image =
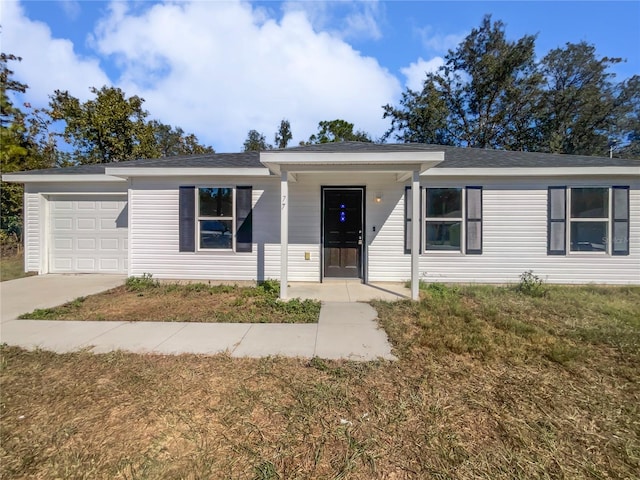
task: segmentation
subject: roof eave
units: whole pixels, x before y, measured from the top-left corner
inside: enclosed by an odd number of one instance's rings
[[[640,167],[618,167],[614,166],[588,167],[575,166],[573,167],[512,167],[490,168],[446,168],[446,167],[431,169],[421,174],[428,177],[456,177],[460,176],[471,177],[521,177],[525,176],[534,177],[564,177],[568,176],[577,177],[600,176],[604,175],[611,176],[640,176]]]
[[[152,167],[107,167],[105,172],[109,175],[125,179],[135,177],[166,177],[189,176],[201,177],[202,176],[242,176],[261,177],[270,175],[269,169],[264,167],[244,168],[191,167],[174,168]]]
[[[11,183],[69,183],[92,182],[125,182],[125,179],[114,176],[102,174],[34,174],[20,173],[12,174],[11,173],[2,175],[2,180]]]

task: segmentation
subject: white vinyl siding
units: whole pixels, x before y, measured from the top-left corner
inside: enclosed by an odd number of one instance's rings
[[[155,278],[238,281],[275,278],[279,277],[279,184],[274,181],[244,177],[206,178],[201,178],[196,182],[190,177],[167,180],[134,179],[131,186],[130,197],[131,218],[130,227],[131,256],[130,275],[138,276],[150,272]],[[178,211],[179,186],[196,184],[201,185],[252,185],[253,251],[240,253],[222,250],[202,250],[195,252],[179,252]]]
[[[595,186],[630,185],[630,256],[592,255],[574,252],[566,256],[547,255],[547,188],[554,185],[583,186],[584,182],[540,178],[523,180],[514,178],[501,180],[473,178],[468,181],[473,184],[483,186],[483,251],[482,255],[464,256],[458,252],[425,252],[420,257],[420,279],[433,282],[496,283],[514,283],[525,270],[533,270],[536,275],[551,283],[604,283],[619,284],[640,283],[640,182],[622,178],[602,179],[589,183]],[[404,245],[403,228],[404,199],[395,206],[380,234],[369,249],[369,280],[407,281],[410,275],[410,255],[393,254],[402,249],[393,245]],[[450,185],[452,180],[429,179],[424,176],[421,180],[421,187]]]
[[[278,279],[280,271],[280,195],[279,178],[209,177],[194,178],[185,176],[171,179],[132,179],[129,188],[129,275],[153,274],[155,278],[240,281],[247,280]],[[584,186],[585,182],[564,178],[478,178],[429,178],[428,174],[421,176],[421,187],[442,187],[456,184],[482,186],[482,254],[465,256],[459,252],[443,251],[423,252],[420,256],[420,279],[434,282],[516,283],[524,271],[531,270],[546,281],[554,283],[585,283],[640,284],[640,181],[635,178],[601,178],[587,182],[594,186],[630,185],[630,209],[629,255],[619,256],[586,254],[575,252],[565,256],[547,255],[547,189],[551,186]],[[297,182],[289,182],[289,249],[288,268],[290,281],[320,281],[321,261],[321,186],[366,186],[365,245],[367,281],[407,281],[410,277],[410,256],[404,251],[404,193],[408,182],[396,182],[396,174],[341,173],[334,174],[297,174]],[[253,251],[241,253],[222,251],[178,252],[178,198],[180,185],[252,185]],[[28,184],[25,196],[25,264],[29,270],[43,272],[40,249],[47,248],[44,233],[46,213],[43,207],[52,192],[126,192],[127,184],[78,184]],[[377,196],[381,197],[381,203],[374,202]]]
[[[24,197],[24,223],[23,227],[24,243],[25,265],[25,271],[30,272],[40,272],[41,254],[41,225],[40,214],[41,204],[40,206],[41,199],[39,194],[25,192]]]

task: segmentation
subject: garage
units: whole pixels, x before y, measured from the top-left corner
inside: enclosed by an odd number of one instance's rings
[[[102,195],[67,195],[53,196],[49,198],[49,272],[54,273],[127,273],[128,227],[127,195]]]

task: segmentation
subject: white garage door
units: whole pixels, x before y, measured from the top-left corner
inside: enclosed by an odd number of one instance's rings
[[[49,270],[53,273],[127,273],[127,226],[128,215],[126,195],[77,195],[75,196],[55,196],[50,199],[50,223]]]

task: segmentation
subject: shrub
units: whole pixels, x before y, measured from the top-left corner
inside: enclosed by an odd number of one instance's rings
[[[521,293],[533,297],[543,297],[547,295],[548,290],[544,283],[542,279],[534,274],[532,270],[524,271],[520,276],[520,282],[517,287],[517,290]]]
[[[152,274],[148,273],[144,273],[141,277],[131,277],[127,278],[125,285],[128,291],[141,291],[146,290],[150,288],[154,288],[159,286],[159,282],[157,280],[153,280]]]

